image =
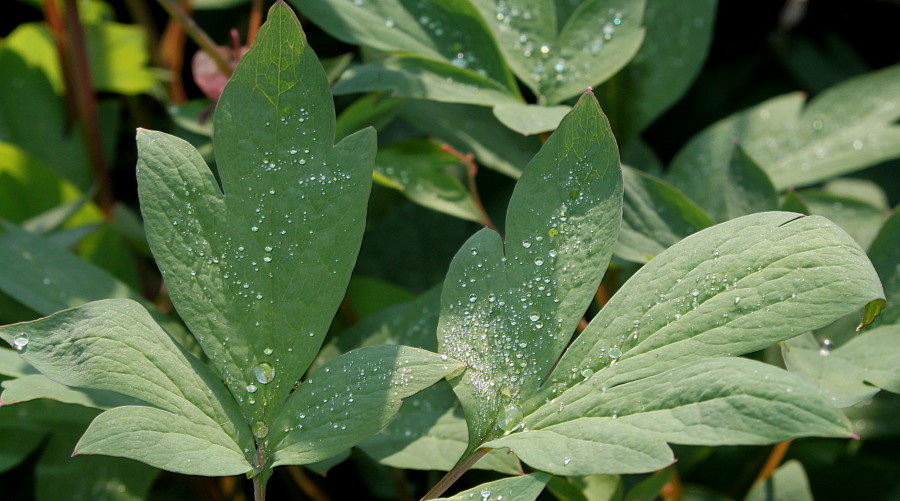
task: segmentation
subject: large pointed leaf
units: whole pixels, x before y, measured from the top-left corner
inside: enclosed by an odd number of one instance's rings
[[[607,122],[592,94],[585,94],[527,168],[512,197],[507,216],[505,243],[496,232],[486,229],[477,233],[465,243],[451,264],[443,290],[438,339],[441,352],[468,363],[468,371],[452,382],[468,419],[470,448],[496,435],[500,410],[532,392],[547,374],[588,305],[605,270],[621,219],[622,180],[617,151]]]
[[[717,177],[717,171],[726,168],[733,140],[737,139],[746,151],[769,175],[778,190],[813,184],[838,175],[856,171],[900,155],[900,128],[895,123],[900,115],[900,64],[855,78],[832,88],[805,104],[803,95],[796,93],[777,97],[718,122],[693,138],[676,156],[671,167],[673,176],[693,176],[699,179]]]
[[[252,49],[245,55],[223,93],[216,112],[215,150],[222,189],[199,155],[187,142],[157,132],[139,132],[139,188],[149,241],[177,309],[223,377],[251,421],[269,422],[314,358],[346,288],[362,235],[376,140],[371,129],[352,135],[333,147],[335,117],[327,80],[313,52],[308,48],[296,18],[284,4],[276,4]]]
[[[252,469],[242,449],[253,449],[253,442],[237,404],[213,372],[181,348],[163,332],[142,307],[133,301],[120,299],[94,302],[35,321],[0,328],[0,337],[18,349],[25,360],[48,377],[67,385],[117,392],[153,406],[124,406],[102,413],[79,443],[80,452],[130,457],[152,465],[190,474],[213,475],[246,473]],[[126,432],[140,432],[147,441],[143,447],[135,447],[134,437]],[[205,448],[204,456],[194,456],[199,444]],[[159,435],[152,435],[154,427]]]
[[[578,95],[588,87],[596,85],[610,77],[629,62],[638,50],[644,36],[642,25],[645,0],[588,0],[580,4],[563,23],[558,22],[554,2],[549,0],[510,0],[499,2],[492,0],[471,0],[493,31],[507,62],[515,74],[538,95],[541,103],[554,104]]]

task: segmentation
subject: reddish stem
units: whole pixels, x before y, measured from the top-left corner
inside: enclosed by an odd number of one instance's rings
[[[792,441],[788,440],[779,443],[775,445],[755,481],[757,483],[767,480],[774,472],[781,463]]]
[[[497,231],[496,227],[491,220],[484,207],[477,188],[476,179],[478,171],[478,165],[475,163],[473,154],[464,154],[455,149],[451,146],[447,144],[442,144],[441,148],[445,152],[457,158],[467,165],[467,170],[469,189],[474,203],[481,217],[480,223],[484,226],[493,230]]]

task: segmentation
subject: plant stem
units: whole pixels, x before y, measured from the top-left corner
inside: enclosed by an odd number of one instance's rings
[[[444,143],[441,147],[443,151],[458,158],[467,165],[468,169],[467,171],[469,188],[473,201],[481,217],[480,223],[484,226],[497,232],[496,226],[492,222],[483,205],[477,187],[476,178],[479,166],[475,163],[473,154],[464,154],[455,149],[451,146]]]
[[[263,13],[263,0],[253,0],[248,26],[247,39],[247,46],[251,46],[254,41],[262,23]]]
[[[179,23],[191,38],[214,62],[222,74],[230,77],[233,72],[233,69],[230,64],[218,50],[218,46],[215,43],[196,23],[193,19],[189,16],[176,4],[171,0],[157,0],[160,4],[169,14],[173,19]]]
[[[789,440],[776,444],[773,448],[766,462],[756,478],[755,483],[764,481],[770,477],[781,463],[792,441]]]
[[[163,32],[158,50],[161,66],[168,70],[170,79],[167,86],[170,101],[174,104],[181,104],[188,100],[181,74],[184,61],[184,51],[186,36],[184,29],[176,20],[170,18]],[[189,5],[186,0],[182,0],[183,9]]]
[[[265,483],[262,482],[261,478],[262,474],[257,474],[252,478],[253,483],[254,493],[254,501],[265,501]]]
[[[66,84],[72,86],[67,88],[67,92],[74,105],[75,119],[84,126],[84,136],[91,170],[98,187],[97,201],[107,221],[114,221],[113,211],[115,204],[111,183],[108,176],[99,123],[96,97],[93,89],[84,30],[80,21],[77,0],[65,0],[65,39],[57,46],[62,48],[61,60],[63,71],[69,73],[69,77],[65,79]]]
[[[463,459],[455,466],[436,484],[420,499],[423,501],[436,498],[440,496],[457,480],[480,459],[492,449],[487,448],[479,448],[468,457]]]

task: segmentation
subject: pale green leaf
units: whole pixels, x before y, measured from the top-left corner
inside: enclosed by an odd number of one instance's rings
[[[554,2],[547,0],[511,0],[500,2],[489,0],[472,0],[472,4],[479,10],[497,38],[500,49],[513,72],[538,95],[541,103],[555,104],[582,93],[589,87],[605,81],[628,63],[637,52],[644,37],[643,13],[646,0],[589,0],[582,2],[561,26],[557,19]]]
[[[436,501],[470,501],[474,499],[479,499],[485,501],[513,500],[520,501],[534,501],[540,494],[551,477],[545,473],[538,472],[529,474],[506,478],[482,484],[449,497],[436,498]]]
[[[304,464],[323,460],[362,441],[386,426],[399,410],[402,400],[433,384],[444,377],[460,371],[464,367],[459,362],[421,349],[386,345],[361,348],[342,355],[327,363],[299,386],[291,395],[272,423],[268,438],[273,447],[273,466],[284,464]]]
[[[837,348],[832,348],[830,340],[821,345],[812,338],[790,340],[782,344],[785,363],[788,369],[819,386],[830,398],[836,407],[847,407],[871,397],[881,389],[900,394],[900,325],[885,325],[872,329],[868,329]]]
[[[41,374],[28,374],[2,383],[3,392],[0,396],[0,405],[5,405],[23,402],[41,398],[51,399],[56,401],[101,409],[106,409],[122,405],[140,404],[141,402],[111,391],[77,388],[73,388],[56,382]]]
[[[470,448],[497,435],[498,415],[506,405],[533,391],[567,343],[604,273],[621,220],[622,181],[618,153],[607,122],[592,94],[585,94],[532,161],[515,189],[508,209],[505,243],[497,233],[487,228],[475,234],[462,247],[451,264],[443,290],[438,340],[441,351],[468,364],[467,372],[452,382],[468,419]]]
[[[496,104],[517,102],[503,86],[473,71],[419,57],[407,56],[403,57],[391,57],[384,60],[353,67],[344,72],[334,86],[333,91],[335,95],[386,90],[395,96],[452,103],[459,103],[492,106]]]
[[[813,501],[813,497],[806,474],[800,462],[791,460],[778,467],[772,475],[764,481],[756,482],[747,494],[743,501]]]
[[[88,446],[82,452],[115,455],[133,458],[158,467],[178,467],[178,472],[211,475],[246,472],[251,469],[242,449],[252,447],[252,439],[248,429],[240,424],[243,420],[238,406],[212,371],[182,349],[166,335],[139,304],[129,300],[118,299],[94,302],[38,320],[0,328],[0,338],[19,348],[20,355],[30,364],[47,376],[65,385],[117,392],[155,407],[133,406],[119,407],[100,415],[97,419],[104,424],[90,428],[81,441]],[[165,448],[137,448],[127,434],[112,437],[108,432],[114,428],[122,433],[131,429],[137,430],[146,424],[165,434],[169,425],[173,439]],[[189,464],[178,458],[187,453],[199,443],[205,443],[217,451],[214,456]],[[178,432],[193,436],[192,442],[173,440]]]
[[[672,175],[688,175],[700,178],[714,178],[719,170],[726,168],[734,140],[738,140],[749,156],[767,172],[778,190],[809,185],[843,174],[856,171],[900,155],[900,128],[896,124],[900,111],[900,66],[894,66],[857,77],[831,88],[804,105],[804,95],[797,93],[776,97],[718,122],[697,135],[676,155],[671,167]]]
[[[129,287],[104,270],[71,254],[40,237],[24,231],[12,225],[6,224],[0,228],[0,260],[20,273],[0,273],[0,289],[43,316],[65,309],[79,306],[88,302],[111,298],[128,299],[141,303],[160,326],[183,346],[199,354],[196,342],[178,321],[160,312],[155,306]]]
[[[746,216],[703,230],[679,242],[641,268],[617,293],[564,355],[553,375],[561,381],[578,382],[583,370],[601,371],[598,382],[608,387],[714,356],[734,356],[752,352],[827,324],[883,297],[881,285],[866,255],[847,234],[822,217],[772,212]]]
[[[469,69],[497,82],[516,93],[515,83],[499,52],[489,30],[476,11],[468,2],[455,0],[434,0],[426,2],[403,0],[326,0],[313,2],[293,0],[297,8],[317,25],[344,42],[371,47],[384,52],[399,54],[413,54],[449,65]]]
[[[614,253],[620,258],[639,263],[645,263],[681,239],[701,229],[711,226],[713,222],[706,213],[675,188],[664,181],[629,167],[623,168],[625,186],[622,224]]]
[[[496,105],[492,111],[499,121],[511,129],[524,135],[533,135],[554,130],[558,127],[560,122],[571,109],[569,106],[544,106],[521,103],[509,103]]]
[[[283,4],[275,4],[253,47],[243,58],[221,96],[215,116],[215,151],[222,188],[197,152],[187,142],[161,133],[140,130],[138,182],[148,239],[177,310],[217,368],[250,422],[269,422],[316,355],[347,286],[363,232],[375,147],[375,132],[370,128],[333,145],[335,122],[332,99],[324,72],[306,42],[295,15]]]
[[[667,0],[647,0],[644,21],[646,36],[637,53],[629,63],[598,90],[598,96],[609,116],[621,144],[629,143],[684,94],[699,73],[707,55],[715,22],[716,0],[692,0],[685,2],[674,2]]]

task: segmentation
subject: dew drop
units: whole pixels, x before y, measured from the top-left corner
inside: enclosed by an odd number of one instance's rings
[[[265,438],[267,436],[269,429],[268,425],[262,421],[258,421],[253,424],[252,429],[253,434],[256,438],[261,439]]]
[[[262,384],[268,384],[274,379],[275,375],[275,368],[271,365],[265,362],[263,362],[254,367],[254,375],[257,381]]]
[[[523,425],[524,415],[519,407],[514,404],[509,404],[500,411],[498,418],[498,427],[506,433],[511,433]]]
[[[254,226],[250,228],[252,232],[256,232],[260,229],[256,226]]]
[[[29,343],[29,336],[25,333],[21,332],[16,335],[13,341],[13,344],[16,350],[21,351],[25,349]]]
[[[265,348],[264,350],[264,354],[268,356],[272,354],[273,352],[272,348]]]
[[[245,388],[248,393],[253,393],[257,391],[257,386],[251,383],[252,384],[247,385]]]
[[[608,355],[613,359],[617,359],[622,356],[622,352],[620,348],[616,347],[615,347],[608,349]]]
[[[532,244],[531,243],[530,241],[526,240],[525,239],[522,243],[522,246],[527,249],[528,248],[530,248]]]

